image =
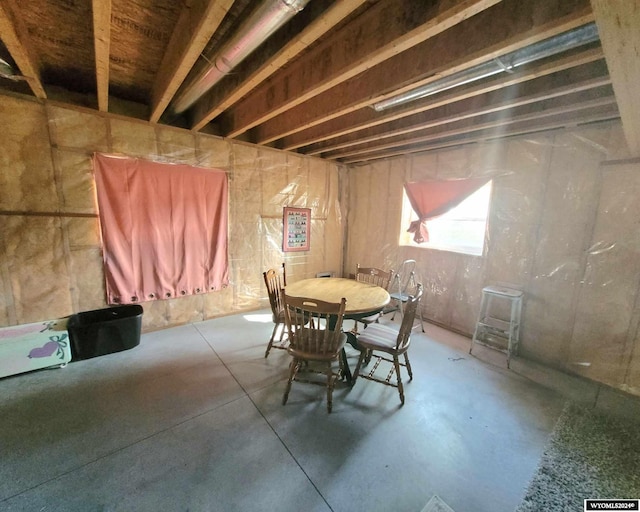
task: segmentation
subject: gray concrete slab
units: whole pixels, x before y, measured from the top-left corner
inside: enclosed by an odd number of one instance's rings
[[[295,382],[287,405],[281,404],[287,373],[288,355],[276,349],[266,360],[263,353],[273,326],[266,311],[241,314],[144,334],[139,348],[70,364],[66,369],[41,371],[0,380],[0,510],[191,510],[247,510],[420,511],[436,494],[455,511],[511,511],[519,504],[563,404],[563,397],[504,368],[496,367],[468,355],[468,339],[429,325],[426,335],[414,330],[410,354],[415,380],[405,383],[406,404],[401,408],[396,389],[361,379],[351,388],[341,383],[335,391],[333,414],[327,414],[323,388]],[[357,352],[349,348],[349,363],[355,367]]]

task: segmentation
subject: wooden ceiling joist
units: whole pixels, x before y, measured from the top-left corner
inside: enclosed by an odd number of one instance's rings
[[[413,147],[398,147],[384,151],[348,158],[339,162],[350,165],[359,163],[434,150],[465,145],[480,142],[487,142],[494,139],[512,137],[522,135],[527,135],[561,129],[569,129],[581,125],[594,124],[619,118],[618,108],[610,107],[598,107],[597,112],[586,112],[578,111],[572,114],[562,113],[542,123],[537,120],[530,120],[519,123],[513,123],[509,128],[502,125],[496,128],[481,130],[474,134],[469,133],[462,137],[440,138],[429,144],[420,144]]]
[[[589,88],[585,83],[584,87],[586,91],[577,91],[571,87],[567,87],[560,90],[553,91],[549,94],[542,94],[538,96],[503,102],[502,104],[494,106],[480,107],[476,110],[470,109],[465,113],[459,115],[453,114],[441,117],[437,117],[428,122],[414,125],[410,129],[406,128],[401,130],[384,133],[383,137],[373,135],[362,139],[355,144],[344,145],[322,151],[321,155],[330,158],[336,151],[345,150],[367,144],[379,143],[384,140],[411,134],[431,128],[442,127],[452,123],[466,119],[483,116],[503,111],[511,111],[516,108],[530,105],[532,110],[540,108],[538,104],[544,101],[559,98],[558,103],[571,102],[570,108],[584,108],[577,102],[596,100],[601,100],[611,103],[615,101],[610,86],[606,85],[606,80],[594,80],[591,85],[602,85],[599,87]],[[562,96],[567,96],[566,101]]]
[[[640,106],[637,89],[640,82],[640,3],[636,0],[591,0],[602,45],[612,81],[613,87],[620,109],[623,128],[630,151],[633,156],[640,156]]]
[[[12,0],[4,0],[0,5],[0,38],[13,58],[19,69],[21,74],[27,82],[33,93],[38,99],[45,99],[46,95],[40,74],[40,68],[38,60],[35,54],[32,50],[28,32],[18,16],[14,16],[17,7]]]
[[[340,134],[340,127],[336,126],[336,132],[329,131],[331,127],[338,124],[339,119],[332,121],[325,127],[326,133],[322,135],[317,134],[315,143],[301,148],[301,152],[310,155],[317,155],[333,148],[345,147],[360,140],[364,134],[377,138],[405,123],[409,125],[429,122],[434,117],[430,112],[448,105],[463,105],[454,110],[465,116],[465,105],[481,109],[491,108],[492,103],[503,104],[505,96],[515,102],[521,97],[524,101],[548,94],[552,90],[559,94],[606,85],[610,82],[603,59],[593,61],[589,60],[596,55],[589,50],[589,59],[576,59],[572,56],[555,61],[552,69],[548,63],[541,65],[530,65],[515,73],[491,79],[478,85],[465,86],[453,93],[445,93],[412,105],[400,111],[381,116],[371,109],[358,111],[342,121],[342,126],[350,126]],[[294,149],[301,146],[307,131],[300,132],[296,146],[284,146],[288,149]],[[295,140],[293,136],[282,141]],[[484,98],[471,103],[474,98]],[[370,119],[363,122],[363,116]],[[602,57],[601,53],[597,52],[598,56]]]
[[[382,62],[448,29],[467,18],[499,2],[501,0],[458,0],[453,7],[448,7],[452,2],[439,2],[433,7],[425,9],[423,3],[410,0],[394,0],[377,3],[351,23],[344,27],[328,41],[319,45],[292,65],[290,70],[274,79],[270,79],[259,87],[247,98],[224,114],[223,131],[228,137],[235,137],[256,126],[316,96]]]
[[[109,79],[109,60],[111,36],[111,0],[93,0],[92,6],[94,42],[98,109],[103,112],[108,112]]]
[[[412,47],[394,59],[372,67],[349,82],[338,85],[325,93],[262,124],[254,130],[255,143],[266,144],[296,132],[363,108],[388,97],[402,93],[485,62],[499,56],[593,21],[593,15],[587,0],[570,0],[570,7],[558,0],[506,0],[501,3],[465,21],[458,28],[463,33],[484,35],[465,40],[458,30],[444,32],[426,42]],[[379,91],[388,91],[387,95],[381,95]],[[544,2],[545,8],[540,11],[540,7]]]
[[[524,83],[503,88],[481,96],[476,96],[460,101],[391,121],[326,142],[307,147],[302,152],[309,155],[317,155],[404,134],[423,129],[442,125],[452,121],[475,117],[524,105],[537,103],[552,98],[570,95],[582,91],[606,87],[610,82],[605,63],[601,60],[596,71],[593,66],[584,66],[567,70],[550,76],[544,76]]]
[[[198,101],[194,108],[194,113],[192,123],[192,130],[200,130],[213,119],[262,83],[310,45],[321,37],[363,4],[367,0],[344,0],[333,5],[321,16],[307,27],[304,31],[294,38],[270,59],[262,64],[259,68],[228,88],[214,88]]]
[[[489,93],[506,87],[510,87],[579,66],[603,59],[601,48],[594,48],[541,64],[531,64],[523,67],[518,71],[486,80],[476,85],[470,85],[426,99],[414,102],[404,107],[393,109],[387,113],[380,113],[368,108],[347,114],[348,118],[336,118],[288,136],[278,141],[280,149],[291,150],[333,139],[375,126],[387,125],[393,121],[459,101]]]
[[[462,135],[477,131],[497,128],[527,121],[533,121],[565,114],[573,113],[577,111],[593,111],[596,116],[600,116],[602,108],[609,112],[611,106],[615,107],[615,99],[612,94],[604,97],[568,103],[562,98],[556,98],[546,101],[546,109],[539,105],[528,105],[514,109],[510,112],[498,112],[490,115],[482,116],[483,120],[479,122],[470,118],[449,123],[451,127],[447,129],[428,129],[424,135],[409,137],[398,137],[394,140],[386,142],[379,141],[370,143],[366,147],[344,151],[340,151],[326,154],[326,158],[339,160],[356,155],[360,155],[377,151],[428,142],[437,139]]]
[[[231,6],[234,0],[194,0],[183,8],[162,61],[152,92],[150,122],[157,122],[180,86],[199,57]]]
[[[112,0],[71,1],[67,0],[0,0],[0,57],[16,70],[17,77],[3,64],[0,88],[12,93],[50,98],[183,128],[347,163],[390,156],[511,133],[535,132],[563,116],[553,109],[566,109],[565,116],[585,123],[612,115],[610,102],[617,101],[624,134],[634,156],[640,154],[640,103],[636,101],[635,85],[640,79],[640,6],[637,1],[579,0],[316,0],[291,4],[279,0],[185,0],[139,0],[117,4]],[[247,35],[248,20],[266,23],[283,13],[287,9],[287,20],[228,73],[216,77],[215,85],[201,89],[191,106],[179,111],[181,95],[222,55],[215,53]],[[372,105],[399,94],[495,63],[495,74],[448,88],[416,100],[377,112]],[[531,45],[584,26],[581,36],[565,38],[558,52],[513,68],[509,55],[519,50],[538,55]],[[595,37],[592,22],[596,20],[600,42]]]

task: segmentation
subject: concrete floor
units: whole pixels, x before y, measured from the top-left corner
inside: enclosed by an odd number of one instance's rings
[[[414,331],[410,353],[415,379],[405,386],[406,404],[401,408],[396,389],[360,379],[351,390],[342,384],[335,390],[333,412],[328,416],[322,387],[294,382],[287,406],[280,405],[290,356],[277,349],[265,360],[263,355],[272,327],[270,313],[259,311],[143,334],[140,346],[127,351],[69,364],[66,368],[36,372],[0,379],[0,510],[5,511],[303,511],[370,511],[419,512],[435,494],[457,512],[512,512],[520,502],[564,402],[562,397],[505,369],[488,364],[468,355],[468,339],[427,324],[427,335]],[[351,367],[355,368],[356,352],[349,348]]]

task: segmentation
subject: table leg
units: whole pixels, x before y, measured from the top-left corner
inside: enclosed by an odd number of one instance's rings
[[[344,348],[343,348],[340,355],[341,359],[341,367],[342,377],[346,382],[349,386],[353,385],[352,376],[348,363],[346,352]]]
[[[341,350],[341,356],[343,371],[343,379],[346,380],[347,384],[351,386],[353,383],[352,374],[349,366],[345,349]],[[345,332],[347,339],[347,343],[357,350],[360,350],[357,340],[357,336],[351,332]]]
[[[357,336],[353,333],[349,331],[344,333],[347,335],[347,343],[353,347],[354,349],[359,350],[359,348],[357,340]]]

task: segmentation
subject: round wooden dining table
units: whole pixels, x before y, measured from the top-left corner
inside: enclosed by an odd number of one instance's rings
[[[339,303],[342,298],[346,298],[345,318],[350,319],[371,315],[382,310],[390,302],[390,295],[385,289],[375,285],[345,278],[311,278],[288,284],[285,288],[285,293],[290,296],[301,297],[307,297],[330,302]]]
[[[390,301],[390,295],[384,288],[368,283],[357,281],[353,279],[337,278],[311,278],[288,284],[285,288],[285,294],[290,296],[311,298],[328,302],[339,303],[342,298],[346,299],[344,319],[351,319],[356,320],[380,312]],[[346,353],[343,349],[342,356],[345,378],[350,385],[352,382],[352,376],[347,360]],[[345,332],[349,344],[358,349],[356,336],[350,332]]]

